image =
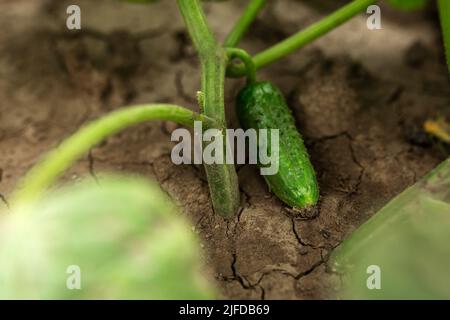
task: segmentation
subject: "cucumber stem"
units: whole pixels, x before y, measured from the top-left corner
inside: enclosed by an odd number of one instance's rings
[[[305,29],[300,31],[281,42],[269,48],[254,56],[253,61],[257,70],[267,65],[277,61],[300,48],[301,48],[337,27],[368,7],[370,5],[376,2],[376,0],[355,0],[346,5],[324,18],[320,21],[313,24]],[[235,65],[230,65],[227,71],[227,76],[232,77],[240,77],[245,75],[245,66],[241,64],[237,64]]]
[[[241,16],[231,31],[224,42],[224,47],[236,47],[249,27],[255,19],[260,10],[263,8],[267,1],[268,0],[251,0]]]
[[[220,124],[218,128],[224,132],[226,128],[224,96],[225,68],[228,60],[224,48],[218,44],[208,25],[199,0],[177,0],[178,6],[183,17],[189,33],[194,45],[198,52],[202,69],[202,89],[203,95],[201,108],[203,113],[207,116],[216,120]],[[206,165],[205,163],[204,167],[207,175],[211,198],[214,209],[216,213],[226,218],[234,216],[239,208],[240,198],[237,175],[233,164],[218,164]]]
[[[214,127],[217,125],[214,120],[208,117],[179,106],[167,104],[150,104],[124,108],[113,112],[84,126],[71,136],[64,141],[56,148],[48,154],[30,170],[14,191],[12,197],[12,204],[22,204],[37,200],[50,185],[67,169],[80,157],[106,138],[127,128],[134,125],[152,120],[166,120],[173,121],[186,126],[193,126],[195,121],[202,121],[208,127]]]

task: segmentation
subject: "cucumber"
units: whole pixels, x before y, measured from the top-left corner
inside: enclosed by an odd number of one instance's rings
[[[279,129],[279,168],[277,173],[273,175],[265,175],[264,177],[271,191],[282,201],[294,208],[302,208],[315,205],[319,197],[318,185],[314,169],[311,163],[302,138],[296,128],[292,113],[279,89],[270,82],[265,81],[248,84],[237,96],[237,114],[240,122],[244,129],[262,129]],[[266,153],[271,154],[269,141]]]

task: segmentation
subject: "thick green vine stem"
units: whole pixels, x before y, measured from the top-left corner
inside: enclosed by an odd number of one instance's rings
[[[256,80],[256,68],[252,58],[245,50],[236,48],[226,48],[226,50],[229,60],[235,59],[236,58],[242,61],[244,64],[246,71],[247,80],[248,84],[254,83]]]
[[[218,122],[220,130],[224,133],[226,126],[224,102],[224,93],[225,71],[227,60],[226,52],[217,42],[208,25],[199,0],[177,0],[180,11],[184,19],[189,33],[194,45],[198,52],[202,68],[202,103],[201,108],[203,113],[207,116],[214,119]],[[217,164],[205,165],[205,170],[207,175],[212,203],[216,213],[226,218],[231,217],[237,212],[240,204],[240,198],[237,175],[233,164]],[[224,134],[222,138],[225,139]]]
[[[243,36],[256,17],[259,11],[263,8],[267,1],[268,0],[250,0],[250,2],[244,11],[242,15],[233,28],[229,34],[224,42],[224,47],[233,47],[237,46]]]
[[[364,10],[370,5],[376,2],[376,0],[354,0],[318,22],[297,33],[268,49],[261,52],[253,57],[256,69],[260,68],[277,61],[298,49],[306,45],[345,22],[360,12]],[[227,71],[227,76],[232,77],[240,77],[245,75],[245,66],[242,64],[231,64]]]
[[[440,14],[440,17],[443,35],[445,51],[446,55],[447,62],[447,66],[450,73],[450,1],[448,0],[438,0],[438,6]]]
[[[152,120],[166,120],[173,121],[186,126],[193,126],[194,121],[202,121],[205,127],[213,128],[217,126],[215,120],[182,107],[168,104],[150,104],[124,108],[109,114],[83,127],[77,132],[63,142],[55,149],[49,153],[36,165],[32,168],[21,182],[12,197],[12,205],[20,205],[38,199],[47,188],[67,169],[80,157],[93,147],[106,138],[124,129],[134,125]]]

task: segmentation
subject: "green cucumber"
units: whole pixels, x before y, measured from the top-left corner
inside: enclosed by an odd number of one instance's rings
[[[264,177],[271,191],[280,199],[287,204],[295,208],[301,208],[314,205],[318,202],[319,194],[318,185],[314,169],[311,163],[301,135],[296,128],[295,121],[289,108],[280,90],[270,82],[256,82],[247,85],[239,94],[237,98],[237,114],[240,122],[244,129],[248,129],[252,128],[257,130],[262,129],[279,129],[279,168],[277,173],[273,175],[265,175]],[[269,141],[268,146],[267,154],[271,154],[270,145]]]

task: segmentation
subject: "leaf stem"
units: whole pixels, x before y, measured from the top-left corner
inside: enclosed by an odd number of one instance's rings
[[[313,24],[305,29],[300,31],[281,42],[269,48],[254,56],[253,61],[257,70],[267,65],[277,61],[298,49],[303,47],[323,35],[337,27],[368,7],[370,5],[376,2],[376,0],[355,0],[346,5],[324,18],[320,21]],[[245,66],[241,64],[236,64],[234,65],[230,65],[227,71],[227,75],[231,77],[240,77],[245,75]]]
[[[202,103],[201,108],[203,113],[209,117],[215,119],[219,125],[219,129],[225,132],[226,124],[225,116],[224,95],[225,70],[227,63],[227,57],[224,48],[218,44],[208,25],[199,0],[177,0],[179,8],[195,47],[198,52],[202,68]],[[233,164],[217,164],[205,165],[205,169],[207,176],[210,190],[211,198],[215,212],[224,217],[231,217],[236,213],[239,207],[240,198],[237,175]]]
[[[233,28],[229,34],[224,42],[224,47],[236,47],[249,27],[255,19],[260,10],[263,8],[267,1],[268,0],[251,0],[250,2],[244,11],[242,15]]]
[[[208,127],[214,127],[217,125],[215,121],[208,117],[179,106],[167,104],[150,104],[124,108],[113,112],[84,126],[71,136],[62,142],[57,148],[50,152],[37,164],[30,170],[13,193],[13,204],[21,204],[38,199],[47,188],[67,169],[80,157],[93,147],[108,137],[131,126],[152,120],[166,120],[173,121],[186,126],[193,126],[194,121],[202,121]]]

